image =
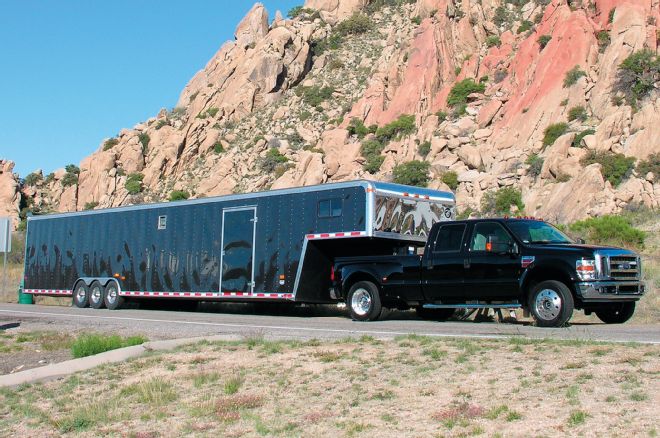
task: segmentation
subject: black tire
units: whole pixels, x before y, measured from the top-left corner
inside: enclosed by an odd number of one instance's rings
[[[73,305],[79,308],[85,308],[89,306],[89,289],[84,281],[79,281],[75,286],[73,292]]]
[[[596,308],[595,312],[599,319],[606,324],[619,324],[624,323],[630,319],[634,314],[636,303],[634,302],[622,302],[618,303],[604,304]]]
[[[352,319],[358,321],[375,321],[381,316],[382,306],[378,287],[373,283],[369,281],[361,281],[354,284],[350,289],[347,299],[347,304]]]
[[[445,321],[454,315],[456,309],[452,308],[447,308],[431,309],[420,306],[416,308],[417,316],[423,319],[439,321]]]
[[[569,321],[572,316],[574,308],[574,300],[570,290],[563,282],[552,280],[548,280],[535,285],[530,292],[528,305],[530,311],[536,322],[537,326],[544,327],[562,327]]]
[[[105,286],[104,303],[107,309],[112,310],[116,310],[122,307],[125,302],[125,298],[119,295],[119,289],[117,283],[113,281],[111,281]]]
[[[95,280],[89,287],[89,301],[90,307],[96,309],[100,309],[104,307],[105,289],[101,283]]]

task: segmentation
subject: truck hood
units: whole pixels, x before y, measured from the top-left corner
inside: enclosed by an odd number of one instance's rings
[[[635,254],[634,252],[626,249],[608,246],[581,244],[530,244],[528,247],[536,251],[560,252],[565,253],[570,252],[576,255],[587,256],[593,255],[595,251],[604,252],[613,252],[626,254]]]

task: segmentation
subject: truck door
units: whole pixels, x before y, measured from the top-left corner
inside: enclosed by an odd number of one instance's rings
[[[464,257],[462,249],[462,244],[466,228],[466,223],[440,225],[435,235],[430,236],[432,240],[427,246],[421,267],[423,292],[427,301],[434,302],[440,301],[445,302],[450,302],[462,299],[464,293],[463,289],[464,275]]]
[[[252,294],[254,287],[254,266],[256,219],[256,207],[240,207],[240,208],[223,209],[221,266],[220,275],[220,292],[236,292],[246,294]]]
[[[502,300],[513,299],[518,296],[519,285],[518,280],[521,268],[520,256],[511,252],[514,245],[514,239],[502,225],[496,222],[479,222],[474,225],[469,242],[469,251],[465,273],[465,294],[466,300],[480,300],[497,299]]]

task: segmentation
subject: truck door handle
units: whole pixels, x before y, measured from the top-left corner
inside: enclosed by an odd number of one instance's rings
[[[468,259],[464,259],[464,263],[463,264],[465,269],[469,269],[470,267],[470,263]]]

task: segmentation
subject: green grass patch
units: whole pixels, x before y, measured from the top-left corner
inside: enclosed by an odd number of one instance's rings
[[[123,338],[118,335],[88,334],[82,334],[71,344],[71,351],[74,358],[79,358],[93,355],[112,350],[129,346],[139,345],[147,341],[146,337],[140,336],[134,336]]]

